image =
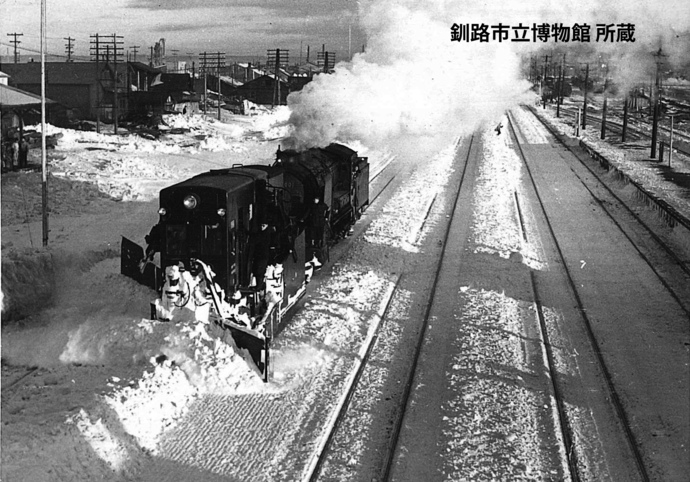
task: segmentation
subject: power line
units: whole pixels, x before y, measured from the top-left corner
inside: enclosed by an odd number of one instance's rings
[[[35,49],[26,47],[18,47],[19,50],[23,52],[30,53],[40,54],[41,53],[39,49]],[[68,59],[67,55],[52,53],[47,53],[47,51],[45,56]],[[87,60],[90,58],[86,56],[78,56],[72,55],[73,59]],[[0,46],[11,47],[10,43],[0,42]]]

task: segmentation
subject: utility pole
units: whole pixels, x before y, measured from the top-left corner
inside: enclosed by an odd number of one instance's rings
[[[118,95],[119,85],[117,69],[118,57],[122,55],[123,47],[120,46],[124,43],[121,39],[125,37],[116,35],[112,33],[113,45],[113,74],[114,80],[113,84],[114,100],[114,113],[113,117],[114,125],[114,134],[118,135],[119,102]]]
[[[673,144],[674,124],[674,116],[676,115],[670,115],[671,122],[670,127],[670,135],[669,156],[669,167],[671,167],[672,160]]]
[[[217,57],[216,60],[217,62],[218,98],[217,114],[219,122],[221,119],[221,100],[222,96],[221,87],[221,66],[224,66],[224,59],[225,53],[218,52],[216,53]]]
[[[565,72],[565,59],[566,55],[564,52],[562,63],[559,70],[558,92],[557,101],[557,117],[560,117],[560,107],[562,103],[563,97],[564,84]]]
[[[626,143],[627,132],[628,120],[629,98],[629,93],[627,93],[624,102],[623,124],[621,141]]]
[[[204,75],[204,114],[206,113],[207,105],[207,98],[208,72],[211,66],[215,64],[215,67],[217,78],[218,100],[217,111],[218,120],[221,120],[221,68],[225,66],[225,53],[221,52],[217,52],[214,54],[208,54],[207,52],[199,53],[200,61],[200,67]]]
[[[47,180],[46,125],[46,105],[45,101],[46,95],[45,54],[46,46],[46,0],[41,0],[41,45],[40,49],[41,63],[41,137],[42,181],[42,242],[44,247],[48,245],[48,235],[49,231],[48,218],[48,197]],[[16,62],[16,54],[15,56],[15,64]]]
[[[99,97],[102,86],[102,73],[100,67],[100,61],[101,53],[104,43],[106,48],[106,67],[110,66],[111,62],[110,53],[112,47],[112,74],[109,76],[113,91],[112,112],[113,112],[114,134],[118,135],[119,101],[118,94],[119,86],[117,69],[118,59],[122,57],[123,53],[122,40],[123,37],[115,34],[109,35],[103,35],[95,34],[90,37],[95,40],[90,41],[96,47],[91,47],[92,53],[95,57],[98,81],[98,93]],[[101,103],[99,98],[97,109],[97,132],[100,132],[100,113]],[[102,41],[105,37],[108,41]]]
[[[101,102],[100,98],[102,86],[101,78],[100,63],[100,51],[99,34],[91,35],[91,46],[90,48],[92,57],[95,57],[97,77],[96,94],[96,132],[100,134],[100,114]]]
[[[543,109],[546,109],[546,98],[544,94],[544,90],[546,79],[547,72],[547,68],[549,56],[545,55],[544,57],[545,61],[543,68],[543,72],[541,81],[540,86],[541,86],[540,91],[542,92],[540,92],[542,99]]]
[[[204,52],[199,54],[200,59],[200,65],[201,73],[203,73],[204,79],[204,91],[203,112],[206,116],[207,104],[207,72],[208,68],[207,63],[207,54],[208,53]]]
[[[561,85],[562,70],[563,72],[562,66],[559,66],[558,84],[557,97],[557,102],[556,117],[559,118],[560,116],[561,94],[562,84]]]
[[[582,129],[585,130],[586,128],[587,106],[587,92],[588,88],[589,70],[589,62],[586,65],[586,71],[584,85],[584,100],[582,120]]]
[[[70,37],[68,37],[63,39],[67,41],[66,51],[67,55],[67,62],[73,62],[73,60],[71,57],[73,53],[73,43],[75,39]]]
[[[666,56],[662,51],[661,46],[655,54],[653,54],[656,59],[656,74],[653,105],[653,116],[652,137],[652,141],[650,157],[651,159],[655,159],[656,155],[656,148],[658,132],[658,127],[660,104],[660,96],[659,67],[662,62],[661,58]]]
[[[13,36],[15,40],[11,40],[10,43],[14,44],[14,62],[15,64],[19,62],[18,44],[22,42],[17,40],[17,37],[22,36],[23,36],[23,33],[8,33],[7,36]]]
[[[609,66],[607,61],[605,74],[604,95],[604,99],[602,113],[601,132],[600,137],[603,141],[605,139],[605,135],[607,114],[607,98],[608,78]]]
[[[132,49],[133,53],[133,61],[135,62],[137,61],[137,57],[138,49],[141,47],[137,45],[138,46],[131,46],[128,48]]]
[[[280,49],[276,49],[275,75],[274,105],[278,104],[279,105],[281,104],[280,79],[280,73],[279,68],[280,70],[281,53]]]

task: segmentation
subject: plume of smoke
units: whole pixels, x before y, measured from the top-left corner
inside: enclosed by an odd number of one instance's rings
[[[439,137],[449,138],[472,131],[483,121],[497,119],[506,108],[517,102],[529,86],[519,77],[519,59],[508,44],[462,44],[450,41],[450,25],[463,19],[447,9],[444,2],[374,1],[363,6],[360,12],[361,22],[368,35],[367,51],[354,57],[352,62],[338,64],[333,75],[318,75],[300,92],[289,95],[288,101],[291,111],[292,134],[287,146],[298,149],[326,145],[336,140],[343,142],[359,141],[369,146],[385,145],[400,152],[412,145],[417,147]]]
[[[496,120],[506,108],[528,99],[525,95],[528,87],[520,70],[520,55],[543,48],[553,49],[556,44],[515,43],[511,42],[467,43],[450,41],[450,27],[453,23],[520,24],[560,23],[567,25],[588,23],[592,28],[593,38],[586,55],[569,61],[593,62],[605,58],[611,67],[610,74],[619,84],[647,81],[655,66],[653,52],[662,46],[671,65],[687,61],[688,43],[687,31],[690,20],[690,3],[680,0],[660,3],[643,0],[615,1],[583,0],[576,5],[548,0],[536,0],[513,6],[497,0],[475,0],[460,2],[437,0],[361,0],[359,15],[361,24],[367,35],[366,53],[356,55],[351,62],[338,64],[333,75],[319,75],[301,91],[288,96],[292,134],[287,146],[298,149],[325,145],[334,141],[360,141],[370,147],[384,145],[399,152],[413,145],[417,148],[432,139],[471,132],[482,122]],[[635,42],[595,43],[596,23],[614,24],[631,23],[635,25]],[[566,49],[576,44],[559,44]]]

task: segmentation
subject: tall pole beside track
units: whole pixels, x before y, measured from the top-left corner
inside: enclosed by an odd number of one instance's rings
[[[606,134],[606,130],[607,108],[607,99],[608,77],[608,65],[607,63],[606,70],[604,88],[604,97],[602,113],[602,118],[600,138],[604,141]]]
[[[582,129],[585,130],[586,128],[587,105],[587,93],[589,73],[589,63],[587,63],[586,66],[586,71],[584,85],[584,102],[583,106],[582,125]]]
[[[622,142],[626,142],[627,132],[628,120],[629,96],[627,93],[624,102],[623,123],[622,132],[622,136],[621,140]]]
[[[43,246],[47,246],[49,229],[48,222],[48,213],[47,204],[48,200],[47,183],[47,165],[46,142],[46,88],[45,61],[46,39],[46,0],[41,0],[41,38],[40,42],[41,70],[41,143],[42,177],[42,236]]]
[[[671,167],[672,160],[673,146],[674,123],[674,115],[670,115],[671,122],[670,127],[670,133],[669,154],[669,167]]]
[[[658,133],[658,127],[660,104],[659,68],[662,57],[666,57],[666,55],[662,53],[662,49],[660,48],[654,55],[656,58],[656,66],[655,87],[649,95],[653,94],[653,118],[651,148],[650,159],[656,159],[656,148]]]

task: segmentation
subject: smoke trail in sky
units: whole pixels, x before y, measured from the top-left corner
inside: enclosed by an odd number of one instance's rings
[[[525,95],[529,88],[520,69],[520,55],[539,54],[539,49],[552,49],[559,45],[551,42],[544,45],[507,42],[467,43],[450,41],[450,26],[454,23],[516,24],[560,23],[571,25],[575,23],[634,23],[636,43],[591,44],[590,60],[595,61],[601,52],[620,64],[620,78],[630,78],[630,66],[640,65],[640,57],[646,57],[653,64],[651,53],[663,44],[672,63],[687,56],[687,37],[682,37],[690,22],[689,6],[679,0],[657,4],[643,0],[616,2],[597,0],[583,0],[575,6],[570,3],[536,0],[514,6],[495,0],[455,2],[440,0],[376,0],[360,2],[360,22],[367,35],[367,52],[355,55],[351,62],[338,64],[333,75],[318,75],[302,91],[289,96],[292,132],[288,147],[299,148],[322,146],[337,140],[344,142],[356,140],[368,145],[418,145],[425,140],[471,132],[483,121],[495,121],[506,108],[534,97]]]
[[[417,142],[438,136],[452,137],[460,133],[472,131],[482,120],[495,119],[529,87],[519,79],[519,61],[508,46],[492,44],[459,45],[450,41],[450,25],[459,20],[444,9],[443,2],[376,1],[363,6],[359,16],[368,36],[366,53],[355,55],[351,63],[337,64],[334,75],[318,75],[302,92],[290,96],[288,101],[292,111],[290,121],[293,126],[292,147],[324,146],[335,140],[345,141],[357,140],[369,145]]]

